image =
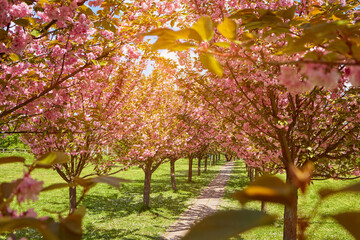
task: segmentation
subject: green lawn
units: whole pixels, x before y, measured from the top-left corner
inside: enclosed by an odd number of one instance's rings
[[[308,239],[325,240],[333,239],[334,240],[348,240],[353,238],[348,232],[330,218],[324,218],[318,217],[312,220],[311,225],[307,232]],[[350,180],[346,181],[334,180],[325,180],[323,181],[315,181],[310,186],[305,196],[299,196],[299,217],[305,217],[309,215],[319,198],[317,192],[320,188],[340,188],[360,181],[360,180]],[[278,220],[275,224],[271,226],[254,229],[234,239],[258,240],[269,239],[273,240],[282,239],[283,216],[283,206],[276,204],[268,204],[268,213],[273,214],[278,216]],[[337,213],[347,211],[360,211],[360,194],[346,194],[330,197],[323,202],[319,209],[319,213],[324,215]],[[231,195],[234,191],[243,189],[249,182],[246,174],[245,165],[241,162],[237,161],[234,167],[233,173],[228,184],[225,195],[225,198],[222,204],[222,209],[230,209],[241,208],[237,201],[231,198]],[[261,203],[257,202],[250,202],[244,208],[260,210]]]
[[[141,169],[137,168],[131,168],[130,170],[117,174],[116,176],[132,180],[132,182],[122,184],[119,190],[103,184],[99,184],[89,192],[83,202],[86,207],[87,211],[83,224],[84,228],[84,239],[158,239],[165,231],[200,193],[202,188],[208,185],[213,178],[217,175],[223,162],[215,166],[209,167],[207,173],[203,173],[199,178],[197,175],[197,166],[193,165],[193,179],[194,183],[187,183],[187,177],[188,159],[183,159],[176,162],[176,173],[178,190],[175,194],[171,187],[170,180],[170,167],[168,163],[161,166],[153,175],[151,189],[151,209],[147,211],[142,211],[142,196],[144,175]],[[24,211],[32,207],[38,212],[39,216],[44,216],[49,215],[55,217],[57,216],[46,212],[46,210],[59,211],[66,209],[68,204],[68,192],[64,188],[40,194],[39,201],[15,206],[19,211]],[[1,165],[0,172],[0,181],[11,181],[17,178],[22,177],[23,171],[21,164],[7,164]],[[33,177],[39,180],[44,180],[45,186],[53,183],[62,182],[62,180],[55,171],[38,169],[34,172]],[[31,230],[27,230],[16,235],[20,236],[25,236],[29,239],[40,239],[36,232]],[[6,239],[6,236],[0,234],[0,239]],[[31,155],[25,155],[28,159]]]
[[[193,168],[194,183],[187,183],[187,173],[188,161],[184,159],[176,162],[176,174],[179,191],[175,194],[171,189],[169,173],[169,164],[162,165],[153,175],[151,201],[151,209],[147,211],[142,211],[143,171],[138,168],[132,168],[127,171],[120,173],[116,176],[132,180],[131,183],[122,184],[120,190],[115,189],[106,185],[99,185],[90,191],[83,203],[88,210],[84,221],[84,239],[158,239],[164,232],[179,216],[208,183],[219,173],[220,164],[209,168],[208,172],[198,177],[195,163]],[[33,206],[40,216],[50,215],[56,218],[55,214],[50,214],[44,210],[59,211],[66,209],[68,204],[67,191],[63,189],[42,193],[38,202],[16,206],[21,212]],[[312,220],[311,226],[307,232],[308,239],[352,239],[351,235],[331,219],[318,217]],[[283,209],[281,205],[273,204],[268,204],[268,213],[278,215],[278,221],[272,226],[255,229],[233,239],[282,239],[282,228],[283,222],[282,215]],[[317,190],[326,187],[338,188],[356,182],[360,180],[345,181],[327,180],[325,181],[316,181],[310,186],[306,196],[299,196],[299,216],[307,216],[311,212],[318,198]],[[328,214],[352,210],[360,211],[360,194],[345,194],[344,195],[331,197],[324,202],[319,209],[321,214]],[[226,190],[225,198],[222,204],[223,209],[242,208],[231,196],[234,191],[244,188],[248,183],[244,163],[237,161]],[[23,170],[20,164],[1,165],[0,174],[0,181],[10,181],[22,176]],[[50,170],[36,170],[33,176],[40,180],[44,180],[46,185],[62,181],[56,173]],[[40,239],[35,230],[22,231],[18,236],[26,236],[30,239]],[[255,209],[260,209],[260,203],[254,202],[246,205],[246,208]],[[0,239],[6,239],[6,236],[0,236]]]

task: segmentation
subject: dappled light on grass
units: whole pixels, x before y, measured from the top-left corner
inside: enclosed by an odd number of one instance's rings
[[[128,171],[122,172],[115,176],[128,179],[132,182],[121,184],[119,189],[104,185],[96,186],[89,191],[82,204],[86,207],[87,211],[83,221],[84,231],[84,239],[137,239],[152,238],[157,239],[178,217],[187,207],[190,203],[200,192],[216,175],[219,171],[221,164],[212,167],[208,169],[207,173],[203,173],[200,177],[194,176],[194,183],[187,183],[187,160],[183,159],[176,162],[178,185],[178,192],[174,193],[171,187],[169,169],[169,165],[164,163],[154,175],[152,186],[153,190],[151,195],[152,199],[152,204],[150,210],[142,211],[143,206],[142,201],[143,175],[142,171],[137,168],[133,168]],[[35,203],[27,204],[20,206],[23,210],[29,207],[34,207],[40,216],[52,214],[43,210],[44,209],[56,211],[66,210],[67,206],[67,201],[63,196],[67,194],[66,189],[58,189],[40,194],[39,201]],[[0,169],[0,177],[6,178],[11,174],[22,173],[22,167],[15,163],[10,166]],[[50,179],[56,183],[59,179],[55,172],[40,169],[40,170],[33,172],[38,179]],[[24,230],[17,233],[18,236],[28,236],[29,239],[40,239],[38,233],[32,230]],[[7,238],[0,236],[0,240]],[[9,171],[10,168],[15,171]]]
[[[312,211],[320,197],[318,191],[326,188],[337,189],[358,183],[359,180],[344,181],[338,180],[333,180],[329,179],[324,181],[313,181],[308,188],[306,195],[299,195],[299,217],[307,217]],[[347,240],[353,238],[349,232],[340,226],[337,222],[330,218],[325,218],[317,216],[310,221],[310,225],[306,232],[307,239],[334,239]],[[277,220],[274,225],[251,230],[237,237],[231,238],[232,240],[253,239],[262,239],[266,240],[277,239],[282,239],[282,234],[283,220],[281,216],[283,212],[283,207],[278,204],[268,203],[267,210],[268,214],[278,216]],[[330,197],[323,202],[318,210],[318,214],[327,215],[350,211],[360,211],[359,195],[355,193],[347,193]],[[236,162],[232,175],[228,184],[224,200],[221,206],[223,210],[236,209],[241,209],[241,207],[236,199],[233,198],[233,193],[238,190],[247,186],[250,180],[245,176],[246,172],[245,165],[241,162]],[[246,209],[261,210],[261,202],[250,202],[245,205]]]

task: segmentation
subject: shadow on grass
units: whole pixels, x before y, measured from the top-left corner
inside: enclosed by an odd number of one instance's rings
[[[232,198],[233,192],[241,190],[249,184],[249,178],[247,177],[247,173],[246,168],[238,163],[233,167],[231,177],[228,182],[227,186],[227,190],[224,196],[224,198]]]
[[[141,234],[133,234],[133,236],[139,236],[136,238],[126,238],[126,237],[122,239],[127,240],[142,239],[151,239],[158,240],[162,237],[158,236],[154,236],[156,237],[147,235]]]
[[[83,239],[89,240],[110,239],[108,240],[117,239],[132,239],[130,238],[126,238],[127,236],[136,235],[135,233],[140,229],[129,230],[127,229],[116,228],[118,229],[106,229],[106,230],[97,228],[93,226],[95,225],[90,224],[85,227],[85,234],[83,235]]]
[[[94,193],[87,195],[82,203],[87,209],[89,214],[97,214],[101,213],[106,215],[106,218],[123,217],[136,213],[140,214],[147,210],[142,202],[143,182],[134,180],[132,183],[120,185],[120,192],[115,192],[107,195]],[[151,194],[150,211],[154,210],[161,216],[158,212],[162,208],[166,207],[171,211],[173,215],[179,215],[186,206],[189,194],[180,192],[174,193],[168,181],[154,180],[151,185]],[[179,186],[179,191],[183,190],[184,186]],[[192,189],[193,193],[196,193],[197,189]],[[188,186],[185,190],[189,190]],[[107,186],[103,187],[107,189]]]
[[[143,212],[149,211],[156,217],[163,217],[169,219],[161,215],[161,212],[165,207],[170,214],[176,216],[183,212],[187,207],[189,198],[196,197],[200,194],[202,189],[207,186],[216,175],[214,170],[210,170],[200,176],[194,176],[192,184],[187,182],[187,176],[179,177],[177,179],[177,193],[172,189],[170,179],[170,173],[167,178],[165,177],[159,177],[159,175],[152,179],[151,184],[151,192],[150,209],[146,209],[141,200],[143,191],[143,180],[134,180],[130,183],[122,184],[119,192],[111,190],[111,187],[104,185],[103,190],[109,189],[111,193],[106,194],[94,192],[87,195],[83,201],[82,204],[86,206],[89,214],[105,214],[104,219],[124,217],[136,213],[140,214]],[[177,172],[181,174],[181,171]]]

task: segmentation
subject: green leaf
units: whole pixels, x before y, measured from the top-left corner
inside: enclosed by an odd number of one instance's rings
[[[239,18],[243,19],[244,17],[247,18],[250,16],[251,16],[256,19],[257,19],[257,17],[255,13],[255,10],[253,9],[243,9],[239,10],[229,16],[229,18],[236,19],[241,19]]]
[[[217,42],[212,45],[214,45],[219,47],[228,48],[232,45],[228,42]]]
[[[174,35],[175,31],[174,30],[166,28],[158,28],[146,33],[145,33],[139,35],[150,36],[156,36],[161,37],[174,39],[175,33]]]
[[[328,47],[327,49],[330,50],[336,51],[341,53],[344,54],[349,53],[350,48],[349,47],[346,43],[345,41],[340,40],[336,40],[332,42],[331,42]]]
[[[36,168],[49,168],[53,165],[56,164],[60,164],[68,162],[70,158],[65,153],[61,152],[51,152],[42,156],[34,162]]]
[[[9,40],[10,39],[8,35],[8,32],[3,29],[0,29],[0,40],[1,42],[5,42]]]
[[[18,55],[14,53],[10,53],[9,56],[10,59],[14,62],[16,62],[20,60],[20,59]]]
[[[131,181],[122,178],[107,176],[101,176],[94,178],[90,179],[86,179],[97,183],[105,183],[109,185],[117,188],[119,187],[121,182],[129,182]]]
[[[198,32],[193,29],[189,28],[191,29],[186,29],[187,33],[188,31],[187,39],[192,39],[200,43],[202,41],[202,37],[200,36]]]
[[[359,193],[360,191],[360,183],[357,183],[352,185],[336,190],[330,189],[324,188],[326,189],[321,189],[319,192],[320,197],[323,199],[331,195],[341,193],[351,192],[355,192]]]
[[[200,36],[202,40],[206,41],[210,41],[212,39],[213,35],[213,23],[210,17],[208,16],[202,16],[192,27]]]
[[[190,48],[196,47],[195,46],[195,45],[189,42],[183,42],[183,43],[167,39],[160,38],[152,45],[152,49],[155,50],[165,49],[175,51],[180,51],[187,50]]]
[[[93,59],[91,59],[91,61],[93,64],[98,66],[99,64],[99,62],[97,60]]]
[[[293,5],[293,6],[285,10],[281,10],[277,12],[277,15],[285,19],[285,20],[287,19],[292,20],[294,18],[297,6],[295,5]]]
[[[24,0],[24,1],[27,5],[31,5],[35,2],[37,1],[35,0]]]
[[[0,232],[12,232],[15,230],[26,228],[33,228],[39,231],[45,239],[50,240],[58,240],[61,238],[59,238],[47,227],[48,223],[47,221],[37,220],[39,219],[27,217],[19,218],[13,218],[3,217],[1,218],[0,219]]]
[[[204,240],[202,239],[211,240],[226,239],[244,232],[253,228],[267,225],[271,224],[275,221],[274,217],[266,214],[259,211],[247,210],[231,210],[227,211],[219,212],[205,218],[193,226],[183,239],[184,240]]]
[[[360,223],[360,212],[344,212],[346,213],[342,213],[335,215],[331,215],[332,219],[333,218],[347,230],[356,238],[354,239],[360,239],[360,227],[359,229]]]
[[[235,21],[231,19],[227,18],[225,18],[224,21],[217,26],[218,31],[225,37],[230,40],[235,40],[237,36],[237,25]]]
[[[360,46],[358,46],[354,44],[351,46],[351,50],[353,55],[356,59],[360,59]]]
[[[215,74],[220,77],[224,76],[223,75],[223,69],[221,65],[216,59],[215,57],[210,54],[206,54],[208,53],[204,54],[201,54],[200,56],[200,60],[204,67],[210,71],[211,72]]]
[[[176,22],[176,19],[172,19],[174,20],[171,20],[170,25],[172,28],[173,28]]]
[[[6,182],[4,182],[0,184],[0,203],[3,198],[7,199],[11,196],[14,191],[14,190],[18,185],[21,181],[21,179],[17,179],[19,180],[10,183]]]
[[[255,200],[285,204],[290,205],[294,204],[296,201],[295,189],[290,185],[283,182],[280,178],[272,176],[263,176],[258,178],[253,182],[250,183],[248,187],[241,191],[235,192],[234,196],[242,205],[250,201]]]
[[[91,17],[95,15],[91,8],[90,8],[84,4],[80,6],[79,5],[79,9],[87,15],[87,17]]]
[[[74,184],[64,183],[55,183],[57,184],[53,184],[46,187],[41,190],[43,193],[43,191],[47,191],[57,189],[70,187],[75,186]]]
[[[67,239],[77,240],[78,239],[80,240],[82,235],[82,220],[85,215],[86,210],[84,206],[79,207],[81,208],[76,209],[76,211],[65,218],[60,220],[60,225],[65,227],[61,229],[61,235],[64,235],[69,237]]]
[[[105,183],[109,185],[114,187],[119,188],[121,182],[131,182],[128,180],[124,179],[115,177],[107,176],[101,176],[97,177],[85,179],[77,177],[74,178],[75,182],[85,188],[90,188],[94,187],[97,183]]]
[[[176,43],[175,44],[175,40],[170,39],[158,38],[156,42],[152,45],[152,49],[154,50],[167,49],[169,50],[173,48]]]
[[[105,66],[109,63],[107,61],[103,60],[99,62],[99,65],[101,66]]]
[[[316,52],[311,51],[307,52],[303,58],[305,59],[318,60],[319,58],[318,53]]]
[[[177,44],[176,40],[182,39],[189,40],[191,39],[201,43],[202,39],[198,33],[193,29],[189,28],[180,30],[181,31],[174,31],[170,29],[162,28],[159,29],[156,29],[151,31],[147,33],[141,34],[139,35],[148,36],[157,36],[159,37],[157,41],[158,41],[159,46],[156,46],[155,49],[168,49],[167,47],[165,48],[157,48],[161,45],[170,45]]]
[[[187,42],[183,42],[185,43],[177,43],[172,46],[169,50],[180,51],[187,50],[191,48],[195,47],[195,45],[191,43]]]
[[[262,28],[266,27],[264,25],[268,26],[275,27],[279,24],[283,23],[283,21],[278,16],[274,15],[272,13],[270,14],[266,14],[262,16],[259,20],[260,20],[262,25],[261,24],[261,28]]]
[[[11,157],[1,157],[0,160],[0,164],[4,164],[11,163],[19,162],[23,163],[25,162],[25,158],[21,157],[13,156]]]
[[[175,40],[180,39],[188,39],[190,34],[192,33],[190,32],[195,30],[191,29],[183,29],[179,31],[175,31],[171,29],[165,28],[158,28],[160,29],[155,29],[147,33],[141,34],[139,35],[152,36],[157,36],[160,37],[158,38]]]
[[[27,19],[17,19],[12,22],[17,23],[15,24],[19,25],[26,28],[26,27],[30,26],[30,21]]]
[[[322,60],[326,62],[335,62],[339,60],[339,54],[335,52],[330,52],[321,57]]]
[[[256,37],[256,36],[248,32],[244,32],[242,35],[242,39],[245,41],[255,39]]]
[[[41,34],[41,32],[37,30],[32,30],[34,31],[30,32],[31,35],[35,37],[39,37]]]

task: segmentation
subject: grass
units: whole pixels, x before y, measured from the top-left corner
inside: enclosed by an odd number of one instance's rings
[[[311,220],[311,224],[307,231],[307,235],[308,239],[327,240],[331,239],[342,240],[354,239],[347,231],[334,221],[327,217],[323,218],[318,215],[334,214],[347,211],[360,211],[360,194],[350,193],[345,194],[339,195],[327,198],[319,207],[317,217]],[[300,194],[299,199],[299,217],[305,217],[310,215],[319,197],[317,193],[319,189],[326,188],[338,188],[359,182],[359,180],[350,180],[346,181],[334,180],[326,180],[322,181],[313,181],[313,182],[308,189],[305,196]],[[273,240],[282,239],[283,217],[283,208],[281,205],[269,203],[267,207],[268,213],[278,216],[278,219],[274,225],[270,226],[253,229],[240,236],[232,239],[244,239],[248,240],[252,239],[257,240],[262,239],[264,240],[269,239]],[[235,165],[227,187],[224,199],[221,208],[224,209],[239,209],[242,207],[231,196],[236,190],[240,190],[247,186],[249,182],[246,172],[244,163],[238,161]],[[250,202],[244,208],[260,210],[261,206],[260,202]]]
[[[176,174],[178,191],[174,192],[171,187],[170,178],[170,168],[169,163],[164,164],[155,171],[152,178],[151,189],[151,209],[143,212],[142,196],[144,175],[142,170],[134,167],[127,171],[119,173],[116,176],[131,180],[131,183],[125,183],[121,185],[120,189],[116,189],[104,184],[100,184],[90,190],[82,204],[86,206],[87,212],[83,222],[84,232],[84,239],[158,239],[165,231],[179,216],[188,206],[211,181],[216,176],[224,162],[221,162],[215,166],[209,167],[207,172],[198,177],[197,174],[197,166],[193,165],[193,183],[187,183],[187,177],[188,159],[181,159],[176,162]],[[34,208],[39,216],[51,216],[57,219],[57,216],[46,211],[46,210],[57,211],[67,209],[68,203],[68,192],[65,188],[57,190],[41,193],[38,201],[15,206],[18,211],[25,211],[29,208]],[[23,173],[23,169],[21,164],[9,164],[1,165],[0,174],[0,182],[13,180],[22,177]],[[63,182],[56,172],[49,170],[36,169],[32,177],[44,181],[46,186],[53,183]],[[37,232],[32,230],[22,230],[17,236],[23,236],[29,239],[41,239]],[[31,155],[23,153],[18,154],[30,159]],[[0,234],[0,239],[6,239],[6,236]],[[0,153],[0,157],[6,155]]]

